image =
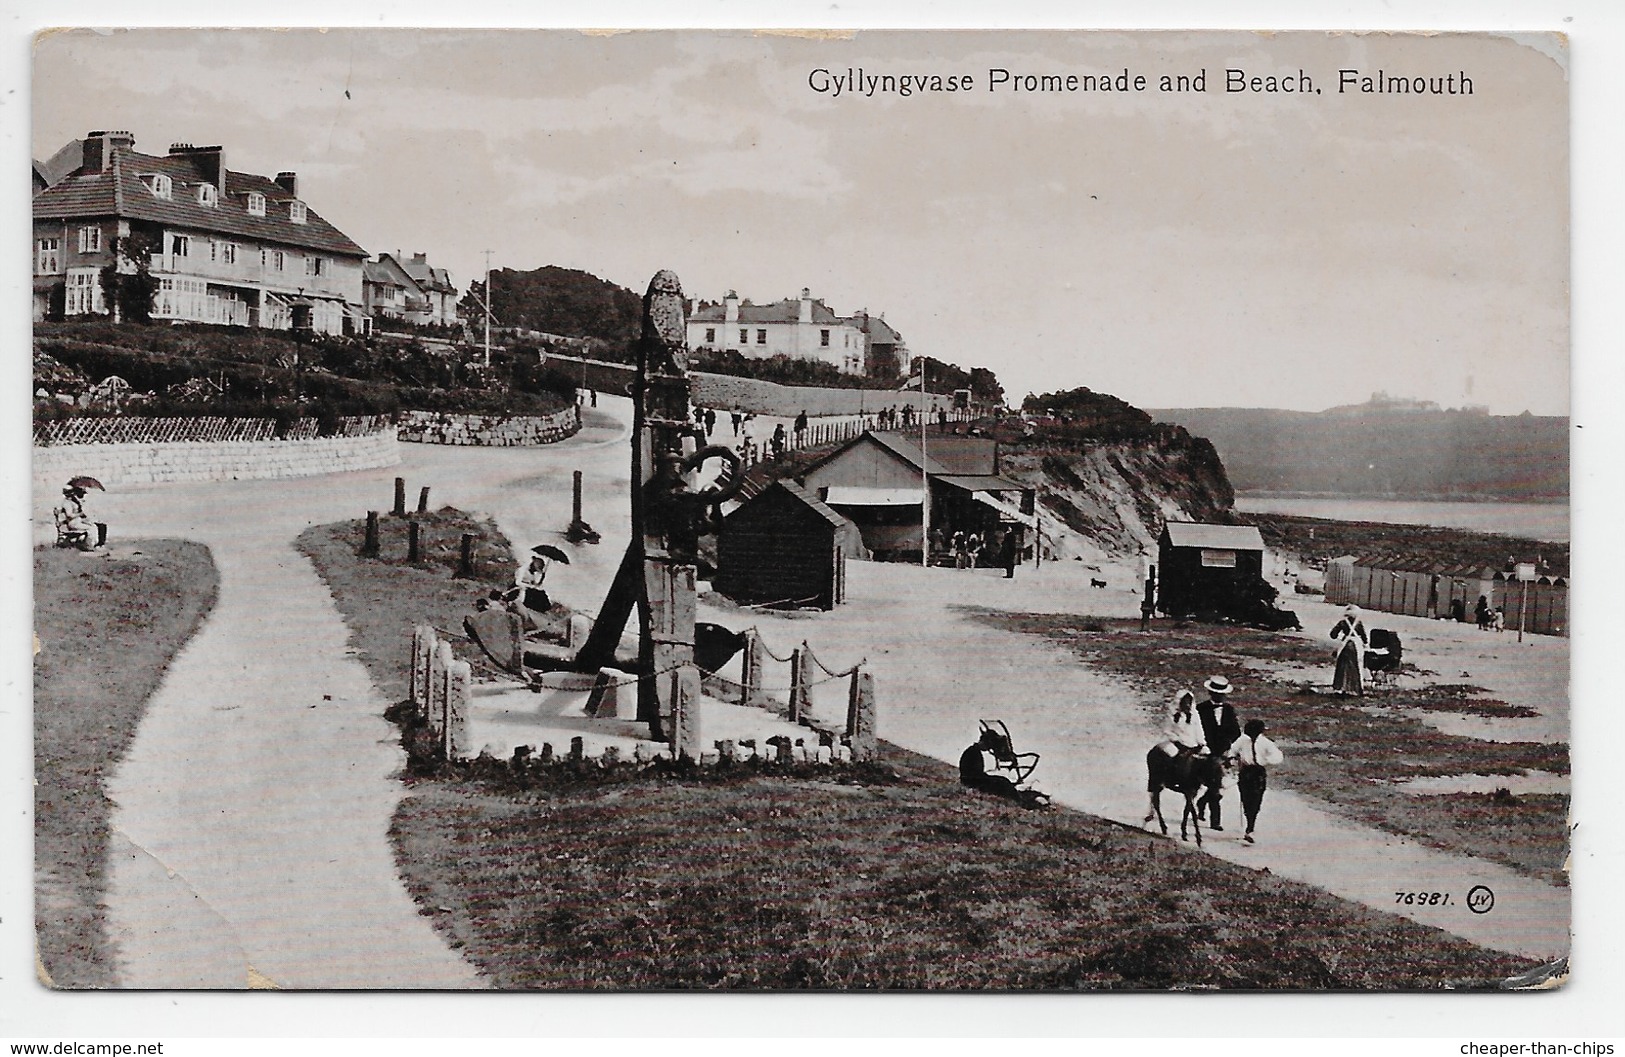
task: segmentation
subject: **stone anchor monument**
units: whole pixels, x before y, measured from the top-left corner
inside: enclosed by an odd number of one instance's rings
[[[596,621],[573,663],[576,670],[592,672],[615,665],[616,648],[635,606],[638,615],[637,720],[649,723],[654,738],[670,742],[674,756],[700,757],[698,711],[701,675],[694,662],[697,553],[700,537],[714,533],[720,519],[719,504],[735,495],[743,482],[743,467],[730,448],[703,445],[706,436],[691,415],[687,360],[685,300],[678,276],[666,269],[653,276],[644,298],[636,377],[632,385],[634,415],[631,442],[631,538]],[[719,485],[696,489],[690,480],[703,463],[714,458],[725,461]]]

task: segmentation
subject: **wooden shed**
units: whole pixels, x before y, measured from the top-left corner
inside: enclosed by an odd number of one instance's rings
[[[725,517],[717,541],[717,570],[712,582],[716,590],[740,603],[815,606],[828,610],[844,600],[846,550],[853,544],[856,530],[848,521],[792,480],[780,480]]]
[[[1182,616],[1216,608],[1214,599],[1227,596],[1234,585],[1253,578],[1262,578],[1264,543],[1259,530],[1253,526],[1233,526],[1171,521],[1165,523],[1159,541],[1159,577],[1158,608],[1171,616]]]

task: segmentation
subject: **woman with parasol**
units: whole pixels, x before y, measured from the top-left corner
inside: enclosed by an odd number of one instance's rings
[[[58,546],[74,546],[83,551],[93,551],[105,545],[107,529],[105,523],[92,522],[84,507],[84,500],[89,489],[106,491],[104,487],[95,477],[77,476],[69,480],[63,490],[63,499],[53,511],[58,534]]]
[[[523,615],[533,627],[540,627],[542,615],[548,612],[553,606],[544,585],[550,562],[569,564],[569,556],[555,545],[543,544],[531,548],[528,564],[519,574],[515,583],[520,590],[518,603]]]

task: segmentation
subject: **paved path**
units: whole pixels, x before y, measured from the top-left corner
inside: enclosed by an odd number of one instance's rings
[[[553,597],[582,610],[595,611],[625,545],[626,400],[605,397],[591,429],[555,448],[483,450],[404,445],[401,467],[296,481],[160,486],[108,496],[101,505],[121,538],[171,534],[209,542],[221,567],[221,603],[166,679],[113,786],[122,844],[114,866],[109,912],[126,957],[128,985],[240,987],[250,978],[296,987],[474,986],[473,973],[441,944],[396,880],[386,835],[401,757],[362,667],[345,652],[342,626],[314,572],[289,544],[303,527],[387,506],[393,476],[433,487],[434,501],[492,515],[519,548],[558,538],[569,518],[570,471],[584,471],[587,518],[605,537],[548,578]],[[832,667],[866,656],[878,677],[881,736],[943,760],[955,760],[982,716],[1006,718],[1025,748],[1045,753],[1041,783],[1064,804],[1136,825],[1144,813],[1143,754],[1155,731],[1139,695],[1035,637],[991,630],[949,607],[965,603],[1024,611],[1076,611],[1105,601],[1084,585],[1088,570],[1063,562],[1017,578],[857,562],[849,564],[849,606],[811,620],[751,615],[779,653],[806,637]],[[1264,843],[1250,848],[1218,834],[1208,851],[1447,929],[1476,943],[1544,959],[1567,952],[1568,892],[1473,858],[1433,850],[1342,820],[1289,791],[1272,790],[1265,807]],[[1395,890],[1451,891],[1452,908],[1395,907]],[[1475,883],[1495,891],[1493,911],[1472,915],[1464,902]],[[742,616],[708,607],[709,615],[739,625]],[[287,657],[297,657],[298,679],[287,679]]]

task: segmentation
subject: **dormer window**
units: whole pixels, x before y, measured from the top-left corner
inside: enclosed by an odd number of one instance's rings
[[[247,210],[250,215],[264,217],[266,210],[266,200],[264,195],[258,192],[250,192],[247,197]]]
[[[199,185],[197,189],[197,201],[201,206],[212,208],[217,206],[218,198],[217,188],[211,184],[204,183]]]
[[[292,223],[299,224],[304,224],[306,221],[306,206],[303,202],[295,200],[289,202],[289,218]]]
[[[160,198],[167,199],[172,198],[172,182],[170,176],[160,173],[148,176],[148,185],[153,195]]]

